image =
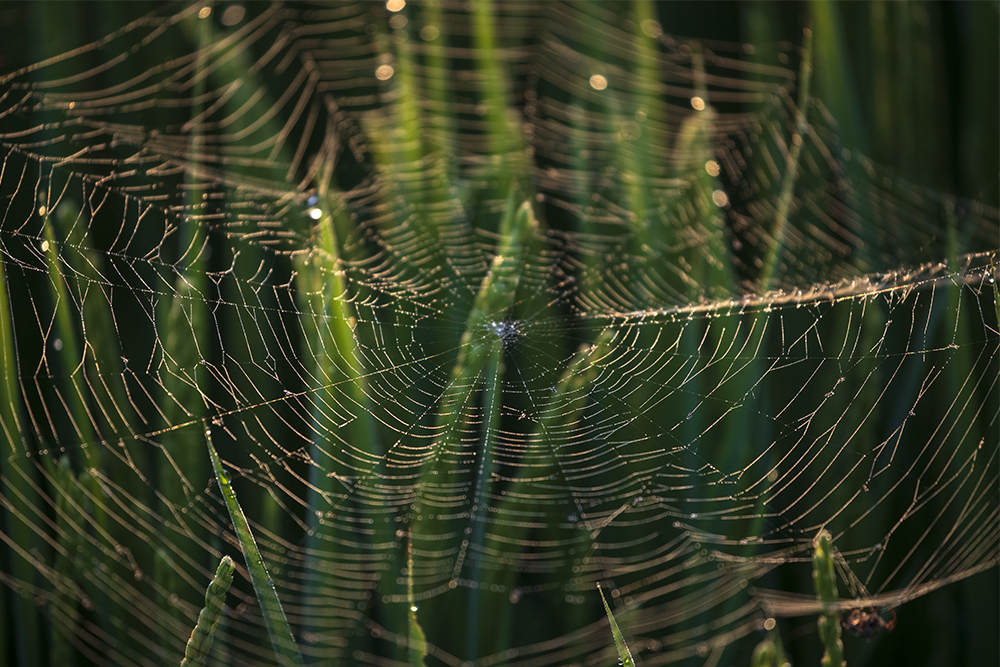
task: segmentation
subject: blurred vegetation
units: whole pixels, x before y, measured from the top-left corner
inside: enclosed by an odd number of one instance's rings
[[[81,386],[71,367],[49,369],[60,380],[28,397],[21,384],[37,376],[22,360],[43,357],[32,305],[0,283],[0,352],[5,368],[2,396],[5,545],[0,545],[0,664],[128,664],[148,657],[147,643],[179,662],[209,576],[227,548],[224,510],[205,501],[217,493],[200,428],[170,430],[232,411],[212,427],[243,434],[237,402],[208,405],[200,388],[228,383],[280,401],[267,423],[246,427],[282,443],[295,440],[290,424],[309,424],[310,458],[329,462],[329,469],[290,464],[269,480],[241,488],[240,500],[267,554],[287,554],[271,573],[296,572],[288,620],[306,637],[346,636],[336,648],[347,661],[385,654],[397,664],[443,664],[427,643],[450,637],[451,654],[495,655],[538,639],[539,626],[556,627],[567,641],[596,646],[609,638],[580,631],[606,616],[597,596],[571,608],[540,600],[535,606],[497,607],[486,589],[512,590],[514,574],[472,569],[473,587],[418,600],[413,590],[437,575],[430,545],[460,531],[414,521],[411,532],[380,524],[365,533],[365,545],[380,545],[385,562],[364,562],[353,532],[313,511],[357,481],[339,474],[338,443],[360,443],[357,458],[386,465],[389,430],[373,416],[411,417],[414,432],[439,433],[456,449],[472,435],[487,452],[499,451],[499,433],[517,419],[500,408],[506,337],[522,336],[492,316],[531,305],[541,321],[556,321],[565,307],[519,291],[518,276],[540,251],[531,235],[542,217],[552,229],[597,235],[599,223],[533,200],[533,172],[525,148],[525,86],[531,68],[507,71],[501,50],[519,45],[497,28],[514,3],[474,3],[456,46],[469,54],[451,59],[429,47],[418,56],[393,39],[381,4],[370,7],[383,51],[395,53],[392,117],[373,119],[364,129],[373,151],[352,161],[345,146],[309,145],[310,153],[336,153],[310,182],[321,217],[315,229],[300,220],[292,231],[311,245],[271,268],[295,287],[291,302],[261,300],[298,336],[294,345],[308,366],[299,377],[211,378],[201,362],[230,355],[264,360],[270,339],[244,340],[236,318],[213,324],[207,302],[244,302],[247,296],[209,282],[232,266],[264,266],[269,256],[260,243],[231,241],[222,230],[182,225],[167,253],[178,268],[169,297],[151,305],[156,331],[136,304],[74,306],[74,281],[65,266],[102,266],[87,243],[109,249],[118,230],[97,228],[86,243],[72,237],[78,212],[43,217],[36,234],[48,241],[47,274],[28,289],[45,296],[66,359],[100,359],[95,376],[127,376],[141,357],[115,345],[143,350],[155,336],[168,367],[154,397],[124,396],[138,385]],[[843,152],[866,155],[900,178],[939,193],[1000,206],[1000,14],[997,3],[582,2],[581,52],[600,57],[607,14],[657,21],[673,37],[752,45],[747,61],[799,71],[803,27],[812,29],[812,93],[824,106],[808,113],[832,118]],[[900,610],[897,631],[867,645],[845,638],[848,664],[997,665],[1000,579],[995,568],[912,601]],[[0,77],[89,43],[150,12],[165,13],[159,2],[11,2],[0,7]],[[584,182],[580,187],[644,221],[656,207],[656,142],[619,142],[604,164],[585,155],[589,132],[614,133],[626,120],[620,100],[598,109],[557,90],[570,118],[598,116],[608,127],[568,122],[569,170]],[[364,305],[378,300],[378,284],[348,287],[339,265],[365,259],[375,229],[402,229],[416,219],[415,243],[428,257],[400,257],[392,278],[405,286],[431,271],[462,285],[470,295],[452,312],[440,314],[440,329],[414,334],[425,314]],[[611,343],[609,330],[593,325],[559,330],[532,349],[545,357],[570,360],[525,393],[551,387],[569,399],[563,412],[538,422],[538,438],[569,430],[584,411],[584,398]],[[448,378],[425,375],[398,393],[442,396],[440,415],[375,409],[368,365],[375,338],[387,349],[402,349],[411,334],[429,358],[445,358]],[[476,488],[470,512],[488,515],[487,500],[506,493],[501,512],[519,513],[518,498],[557,466],[551,461],[519,476],[504,467],[503,448],[464,480]],[[759,276],[728,263],[726,249],[709,243],[704,264],[692,261],[679,301],[730,297]],[[714,210],[704,199],[720,182],[699,167],[711,150],[712,117],[706,113],[678,128],[677,173],[697,172],[691,210]],[[486,82],[474,134],[482,163],[474,180],[446,156],[457,155],[455,128],[476,114],[450,107],[448,76]],[[135,79],[214,40],[207,23],[185,33],[187,41],[158,42],[126,61]],[[271,665],[268,643],[248,613],[213,650],[217,665],[232,659],[228,645]],[[451,246],[459,224],[443,212],[456,196],[473,214],[474,238],[495,241],[492,264],[474,267],[474,252]],[[821,652],[814,616],[780,621],[792,664],[816,664]],[[271,72],[255,77],[236,59],[218,74],[254,82],[234,94],[231,105],[250,104],[259,89],[276,98],[290,82]],[[751,465],[741,437],[761,427],[748,417],[732,426],[712,454],[731,470]],[[130,120],[151,127],[180,125],[206,109],[195,87],[191,105],[141,109]],[[951,360],[948,394],[960,396],[962,374],[982,368],[972,334],[956,327],[955,340],[969,345]],[[341,195],[374,172],[385,185],[366,209],[383,218],[360,221]],[[629,95],[657,119],[656,69],[640,55]],[[327,601],[360,600],[369,580],[386,572],[386,562],[407,564],[379,583],[384,602],[354,616]],[[542,539],[523,524],[464,539],[502,554],[506,544]],[[107,582],[130,573],[109,563],[118,559],[148,573],[141,600],[122,598]],[[2,134],[53,122],[49,139],[60,137],[59,110],[39,109],[37,117],[0,119]],[[99,469],[120,497],[150,510],[130,517],[111,514],[99,481],[86,471]],[[434,494],[399,500],[408,482],[396,479],[381,487],[389,506],[409,505],[414,516],[435,503]],[[197,178],[172,175],[164,178],[193,208],[214,192]],[[178,517],[168,545],[146,537],[159,529],[147,519],[179,510],[201,512],[197,521]],[[628,258],[665,244],[651,225],[630,227]],[[735,402],[767,371],[761,359],[747,373],[724,386],[719,395]],[[253,452],[240,449],[235,437],[216,444],[228,466],[256,470]],[[429,489],[456,464],[446,459],[417,468],[418,489]],[[241,562],[229,604],[244,611],[256,603]],[[114,605],[130,609],[160,636],[141,636],[121,617],[101,613]],[[89,405],[133,405],[141,400],[157,423],[124,410],[91,418]],[[40,85],[80,71],[80,60],[64,70],[57,64],[21,78]],[[759,632],[721,654],[728,664],[748,664]],[[583,274],[601,281],[609,269],[601,252],[582,252]],[[441,5],[432,2],[407,8],[426,26],[441,26]],[[865,350],[889,324],[875,308],[865,314]],[[115,439],[136,434],[153,439],[144,462],[137,450],[115,449]],[[709,427],[694,398],[684,395],[688,431]],[[768,581],[807,593],[812,589],[807,566],[800,577]],[[343,515],[362,521],[367,499],[353,498],[342,504]],[[705,64],[695,48],[692,87],[704,86]],[[363,416],[341,430],[330,415],[340,409]],[[629,610],[614,609],[625,640],[632,646]],[[32,215],[14,209],[1,225],[5,234]],[[73,263],[55,252],[64,237],[81,254]],[[397,344],[389,330],[364,329],[381,315],[392,318]],[[894,269],[873,255],[856,260],[871,271]],[[701,616],[677,620],[678,633],[696,632]],[[968,248],[954,233],[947,255],[994,248]],[[79,84],[112,87],[98,68]],[[860,162],[845,160],[853,180],[869,180]],[[81,55],[92,68],[104,62],[102,48]],[[852,382],[875,370],[860,363],[847,374]],[[746,334],[747,345],[775,346],[761,334]],[[326,560],[331,543],[343,547],[344,561]],[[961,424],[986,433],[984,419],[971,416]],[[636,30],[637,53],[657,48]],[[606,164],[634,179],[603,178]],[[688,335],[678,345],[687,354],[701,343]],[[122,336],[120,326],[145,320],[147,326]],[[475,418],[459,416],[467,403],[482,406]],[[497,334],[482,344],[469,333],[485,329]],[[365,83],[338,95],[373,95]],[[61,418],[45,422],[46,407],[61,406]],[[599,528],[576,548],[594,550]],[[255,119],[243,119],[232,130],[252,132]],[[53,453],[29,460],[21,446]],[[592,655],[613,661],[613,643]],[[304,498],[309,508],[287,507],[288,497]],[[625,527],[617,538],[624,545],[638,533]],[[261,132],[280,131],[281,119],[270,119]],[[715,219],[706,213],[691,223],[710,227]],[[274,493],[286,484],[299,484],[297,494]],[[629,399],[637,406],[650,397],[639,391]],[[637,298],[620,309],[651,307]],[[0,92],[13,100],[22,90],[3,87]],[[638,332],[630,345],[652,347]],[[703,654],[677,661],[700,665]],[[368,632],[376,624],[397,636]],[[530,411],[527,398],[508,399]],[[34,598],[49,600],[44,615]],[[192,158],[188,174],[204,166]]]

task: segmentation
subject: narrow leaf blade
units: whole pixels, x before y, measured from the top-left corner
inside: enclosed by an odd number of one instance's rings
[[[212,443],[210,430],[206,429],[205,433],[206,443],[216,476],[243,552],[251,579],[272,645],[281,665],[300,665],[304,663],[272,581],[265,567],[249,525],[226,475],[216,451]]]
[[[635,663],[630,651],[608,604],[599,583],[598,587],[605,610],[608,617],[614,639],[621,664],[625,667],[634,667]]]

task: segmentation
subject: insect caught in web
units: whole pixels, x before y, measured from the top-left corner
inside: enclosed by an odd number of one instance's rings
[[[847,619],[840,621],[843,629],[860,638],[868,640],[872,639],[881,631],[892,632],[896,624],[897,619],[895,609],[890,610],[892,618],[886,622],[879,613],[873,609],[866,611],[859,608],[850,609]]]

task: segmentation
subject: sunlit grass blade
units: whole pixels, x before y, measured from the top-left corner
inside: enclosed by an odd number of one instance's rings
[[[210,431],[205,430],[205,440],[209,456],[236,534],[241,546],[267,631],[276,655],[281,665],[300,665],[304,663],[271,578],[260,554],[248,522],[241,508],[213,444]]]
[[[607,602],[600,584],[597,585],[612,631],[620,663],[624,667],[635,667],[635,662],[609,606]]]
[[[449,86],[449,72],[446,59],[446,37],[444,33],[444,19],[440,0],[428,0],[420,5],[423,10],[423,26],[421,36],[424,42],[425,71],[427,98],[433,104],[427,118],[427,123],[432,129],[425,140],[429,152],[435,156],[438,171],[446,178],[446,182],[453,182],[457,176],[458,165],[450,157],[456,154],[455,120],[451,93]]]
[[[685,253],[690,268],[686,273],[684,285],[680,288],[689,303],[697,303],[707,299],[720,300],[732,297],[737,292],[732,259],[726,236],[727,232],[726,213],[728,206],[728,199],[720,179],[722,173],[715,147],[718,115],[709,92],[703,54],[700,46],[696,44],[691,47],[695,97],[701,100],[701,105],[683,121],[673,149],[673,165],[677,177],[686,183],[677,202],[671,207],[677,211],[691,211],[690,215],[675,219],[673,233],[680,239],[691,233],[696,240],[684,242],[691,248]]]
[[[421,123],[421,112],[417,105],[418,93],[415,73],[416,63],[412,53],[406,28],[399,28],[391,41],[397,46],[394,50],[389,47],[390,39],[382,34],[376,41],[379,49],[387,60],[393,58],[392,76],[382,84],[388,94],[392,94],[396,100],[385,115],[373,115],[366,128],[374,149],[377,162],[388,189],[398,189],[397,197],[387,196],[390,205],[404,204],[404,210],[397,210],[393,224],[401,224],[407,215],[416,209],[425,227],[419,231],[438,237],[438,230],[427,213],[427,200],[436,198],[433,190],[440,190],[444,184],[439,181],[436,187],[431,186],[424,174],[426,153]]]
[[[334,525],[325,519],[333,511],[359,511],[350,495],[355,491],[345,479],[355,470],[343,464],[337,454],[346,444],[374,458],[382,455],[382,445],[368,394],[363,353],[355,333],[357,317],[342,270],[341,245],[337,232],[346,225],[344,206],[332,189],[332,157],[318,179],[316,210],[319,214],[308,250],[295,256],[299,318],[304,346],[310,351],[308,368],[309,380],[304,399],[309,406],[312,436],[309,492],[305,520],[310,529],[307,538],[309,570],[304,602],[308,609],[321,610],[327,604],[329,592],[346,583],[337,581],[336,571],[339,558],[351,559],[358,553],[340,539]],[[343,405],[352,415],[345,425],[332,424],[326,410],[331,405]],[[307,630],[325,639],[329,630],[322,616],[307,616]],[[369,542],[385,544],[393,540],[391,527],[380,523],[372,532]],[[370,646],[363,642],[355,650],[371,650]]]
[[[389,20],[390,35],[376,34],[375,46],[381,52],[380,59],[392,63],[392,76],[380,82],[381,94],[394,102],[377,111],[361,118],[374,161],[375,176],[381,184],[380,202],[387,212],[378,221],[386,238],[401,246],[422,245],[427,251],[416,255],[400,253],[401,266],[421,276],[435,270],[439,282],[461,281],[464,277],[454,269],[461,266],[486,266],[482,256],[472,241],[472,230],[457,192],[468,187],[460,176],[460,166],[452,159],[457,145],[455,112],[447,75],[442,10],[439,3],[428,3],[415,13],[427,22],[423,29],[415,30],[416,21],[400,21],[409,8]],[[458,342],[449,336],[429,335],[418,326],[413,332],[430,354],[446,354]],[[458,307],[440,313],[447,330],[460,331],[465,311]],[[415,391],[432,391],[423,379]],[[423,62],[420,57],[422,45],[426,49]],[[416,32],[426,44],[418,45]],[[353,229],[353,221],[345,227]]]
[[[205,599],[205,606],[199,614],[197,625],[193,630],[186,646],[184,658],[180,663],[181,667],[200,667],[205,665],[214,640],[214,634],[220,620],[225,603],[225,596],[232,584],[235,565],[231,558],[227,554],[221,560],[213,578],[206,590]]]
[[[510,83],[501,56],[497,33],[498,24],[497,5],[490,0],[474,0],[470,4],[472,24],[472,34],[476,64],[481,83],[481,93],[484,106],[488,156],[492,166],[483,175],[483,182],[487,185],[484,194],[487,199],[499,199],[528,175],[529,171],[524,159],[522,127],[509,105]],[[520,186],[527,191],[527,183]]]

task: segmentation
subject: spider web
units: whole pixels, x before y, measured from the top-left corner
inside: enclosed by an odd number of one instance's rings
[[[102,665],[178,662],[217,559],[240,549],[205,453],[206,428],[221,453],[307,662],[390,665],[408,661],[410,608],[428,636],[428,664],[611,664],[617,658],[595,586],[608,589],[630,648],[643,664],[734,659],[758,642],[766,619],[818,613],[810,575],[812,540],[822,527],[834,535],[844,607],[900,608],[932,591],[996,566],[998,558],[998,210],[914,185],[845,146],[823,102],[803,95],[802,50],[781,44],[767,64],[745,45],[688,42],[665,34],[650,11],[618,16],[602,5],[519,4],[429,5],[397,12],[369,4],[183,6],[144,16],[92,44],[4,76],[0,114],[4,376],[2,485],[6,632],[52,634],[51,660],[76,656]],[[274,664],[252,589],[238,575],[213,652],[216,664]]]

